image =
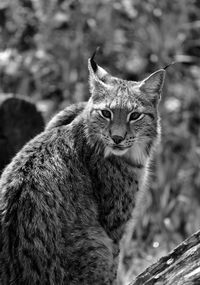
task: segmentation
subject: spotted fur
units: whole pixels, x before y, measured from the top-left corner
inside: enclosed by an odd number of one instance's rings
[[[58,114],[48,125],[45,131],[33,139],[18,153],[2,174],[0,182],[0,213],[1,217],[0,240],[0,284],[41,285],[49,284],[54,285],[64,284],[68,285],[89,284],[104,285],[115,284],[117,271],[119,251],[119,243],[124,233],[126,224],[130,219],[135,205],[137,192],[143,188],[148,178],[147,164],[159,139],[159,119],[157,108],[165,71],[161,70],[140,82],[132,82],[114,78],[98,65],[93,69],[89,60],[90,84],[91,96],[88,102],[70,107]],[[131,112],[137,112],[144,114],[140,119],[131,122],[127,119]],[[104,112],[110,119],[103,117],[102,112],[105,108],[111,114]],[[123,140],[116,145],[113,140],[115,135],[115,141],[123,136]]]

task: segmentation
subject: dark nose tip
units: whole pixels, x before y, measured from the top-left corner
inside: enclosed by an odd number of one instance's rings
[[[115,135],[111,137],[115,144],[118,144],[124,140],[124,137],[116,135]]]

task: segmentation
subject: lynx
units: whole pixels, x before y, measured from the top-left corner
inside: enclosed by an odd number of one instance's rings
[[[0,215],[1,219],[0,238],[0,284],[41,285],[49,284],[54,285],[64,284],[68,285],[93,284],[99,285],[116,284],[119,250],[119,244],[136,204],[136,197],[139,191],[143,191],[146,186],[149,175],[149,166],[160,136],[159,114],[157,110],[164,79],[165,71],[161,69],[139,82],[127,81],[112,76],[95,62],[94,57],[88,60],[89,71],[90,97],[87,103],[82,103],[74,107],[70,107],[55,116],[43,132],[25,145],[3,172],[0,182]]]

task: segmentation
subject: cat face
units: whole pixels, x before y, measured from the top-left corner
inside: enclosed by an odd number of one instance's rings
[[[141,82],[135,82],[119,79],[111,76],[103,69],[96,64],[95,68],[91,64],[89,59],[90,83],[91,97],[88,103],[88,121],[91,135],[98,140],[100,140],[104,146],[105,150],[105,156],[113,155],[122,156],[132,155],[132,152],[138,152],[135,155],[136,160],[141,163],[150,150],[154,140],[158,137],[159,131],[159,124],[157,108],[163,83],[165,70],[161,70],[157,71]]]

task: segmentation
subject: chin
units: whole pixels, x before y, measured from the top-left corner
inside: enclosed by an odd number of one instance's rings
[[[128,148],[126,149],[119,149],[110,147],[106,147],[105,150],[105,157],[107,157],[111,155],[119,156],[123,156],[128,150]]]

